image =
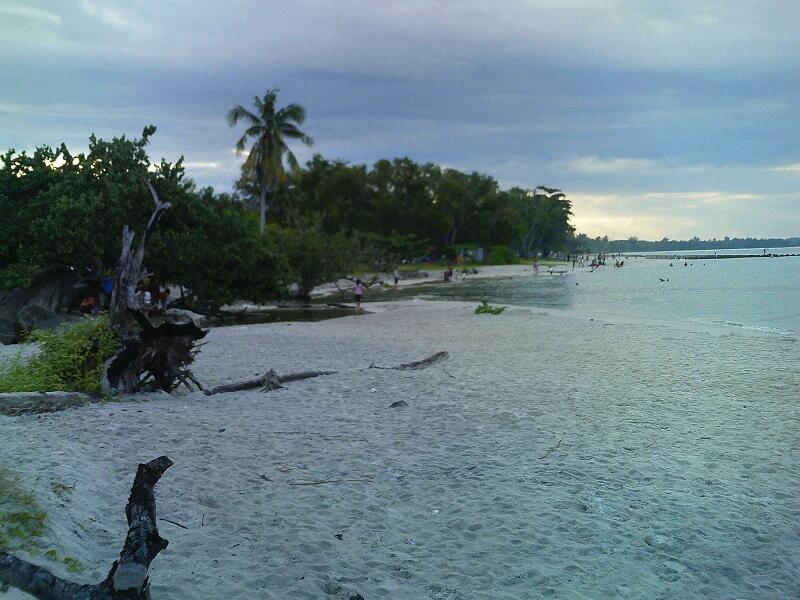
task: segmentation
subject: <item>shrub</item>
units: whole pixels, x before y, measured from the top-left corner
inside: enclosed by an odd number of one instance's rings
[[[86,318],[77,323],[66,325],[54,330],[35,331],[30,338],[39,344],[39,351],[28,357],[16,357],[0,367],[0,392],[60,391],[77,391],[93,393],[100,393],[104,362],[113,355],[117,347],[117,338],[107,317]]]
[[[474,312],[476,314],[487,314],[498,315],[502,313],[506,308],[502,306],[495,306],[489,305],[484,299]]]
[[[510,248],[507,246],[500,245],[492,247],[487,259],[487,263],[494,265],[516,264],[518,260],[517,254]]]

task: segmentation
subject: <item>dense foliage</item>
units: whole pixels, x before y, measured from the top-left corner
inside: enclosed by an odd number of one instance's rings
[[[275,194],[269,208],[271,221],[287,225],[296,213],[320,215],[322,229],[329,234],[343,231],[353,235],[382,236],[390,245],[403,241],[407,252],[417,252],[425,256],[446,254],[445,248],[472,244],[485,247],[504,245],[525,256],[546,255],[567,248],[573,237],[573,229],[569,223],[571,203],[560,190],[541,187],[533,189],[512,188],[502,191],[493,177],[475,172],[469,174],[429,163],[419,164],[408,158],[378,161],[370,168],[341,161],[330,161],[317,154]],[[257,205],[259,188],[244,170],[236,186],[237,193],[251,206]]]
[[[0,392],[65,391],[77,391],[100,394],[104,362],[117,350],[117,338],[106,317],[87,318],[77,323],[65,325],[58,329],[34,331],[30,338],[39,344],[38,352],[27,357],[17,357],[5,362],[0,368]]]
[[[150,126],[138,140],[121,137],[106,141],[91,136],[87,153],[72,154],[66,146],[37,148],[32,154],[9,151],[0,157],[0,290],[26,286],[40,269],[55,264],[73,268],[83,277],[96,279],[112,274],[119,256],[122,227],[127,224],[136,232],[143,231],[154,205],[146,183],[149,179],[163,201],[172,203],[148,244],[145,265],[159,283],[180,285],[186,307],[205,313],[237,300],[265,301],[282,295],[293,282],[304,297],[314,286],[357,268],[391,271],[403,260],[452,257],[465,247],[495,248],[490,255],[495,262],[513,262],[517,256],[545,255],[570,247],[573,237],[570,203],[561,191],[546,188],[501,190],[493,177],[401,159],[379,161],[370,168],[315,156],[304,167],[270,180],[269,227],[262,236],[255,209],[263,200],[263,183],[249,160],[232,195],[197,188],[185,175],[183,161],[151,163],[145,148],[156,129]],[[292,129],[289,134],[307,142],[305,134]],[[294,114],[294,123],[302,122],[302,115]]]
[[[147,247],[146,266],[161,282],[181,284],[191,291],[186,303],[198,310],[209,310],[238,299],[266,300],[279,294],[288,276],[286,260],[258,230],[256,216],[245,205],[226,194],[216,194],[210,189],[197,190],[192,181],[186,178],[182,162],[151,164],[145,148],[155,128],[147,127],[140,139],[116,138],[109,142],[91,136],[88,153],[72,155],[63,144],[58,150],[41,146],[32,155],[10,151],[0,157],[0,288],[28,286],[33,275],[47,265],[58,264],[75,268],[82,276],[111,274],[119,257],[122,227],[128,223],[135,232],[142,232],[155,204],[145,182],[149,179],[162,200],[172,203]]]

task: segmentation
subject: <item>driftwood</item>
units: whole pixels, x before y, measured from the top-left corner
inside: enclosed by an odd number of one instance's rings
[[[192,383],[199,389],[203,388],[186,366],[192,362],[197,351],[196,343],[208,333],[192,322],[180,323],[165,322],[155,328],[139,311],[130,311],[134,316],[139,318],[142,328],[138,335],[122,339],[120,349],[106,364],[104,385],[109,388],[133,392],[159,389],[170,392],[181,384],[192,390]]]
[[[372,482],[371,477],[366,479],[341,479],[315,480],[314,481],[308,480],[302,480],[290,481],[288,485],[293,486],[302,486],[319,485],[331,483],[350,482]]]
[[[261,377],[245,381],[218,386],[212,389],[205,390],[205,395],[211,395],[260,388],[263,392],[281,388],[281,384],[320,376],[334,374],[338,371],[305,371],[279,376],[273,370],[269,370]],[[403,364],[396,367],[381,367],[371,364],[369,368],[400,370],[422,370],[448,358],[450,354],[446,351],[440,351],[422,360]]]
[[[203,389],[188,368],[194,359],[197,349],[196,343],[208,333],[192,322],[182,323],[163,323],[155,327],[140,309],[135,290],[145,273],[143,263],[146,244],[164,212],[172,206],[169,202],[161,202],[156,191],[148,180],[147,184],[156,205],[137,248],[133,250],[134,233],[126,224],[123,228],[121,252],[116,271],[110,309],[112,326],[120,335],[120,348],[105,366],[103,386],[107,391],[122,391],[128,393],[160,389],[169,392],[182,384],[191,390],[193,384],[199,389]],[[132,335],[129,325],[131,317],[138,324],[139,332]]]
[[[551,454],[560,447],[562,440],[563,439],[559,439],[557,443],[546,451],[546,452],[543,456],[539,457],[540,460],[545,459],[551,455],[549,454]]]
[[[107,577],[97,584],[78,584],[58,577],[43,568],[0,551],[0,581],[23,591],[40,600],[150,600],[147,572],[150,565],[160,551],[167,547],[168,541],[160,537],[157,525],[154,487],[164,473],[173,463],[169,458],[163,456],[144,464],[139,464],[125,512],[129,528],[119,559],[114,562]]]
[[[422,360],[409,363],[404,363],[394,367],[385,367],[377,366],[373,363],[369,368],[392,370],[422,370],[450,357],[448,351],[440,351]]]
[[[326,375],[338,373],[335,371],[306,371],[288,374],[283,376],[277,376],[274,370],[270,370],[264,375],[258,378],[236,383],[222,385],[205,391],[205,395],[210,395],[260,388],[264,391],[269,391],[282,387],[280,384]]]
[[[136,297],[136,287],[143,277],[144,273],[143,263],[146,244],[164,212],[172,207],[169,202],[161,202],[155,190],[150,182],[146,181],[148,187],[155,202],[156,206],[149,220],[137,250],[133,251],[133,243],[135,234],[126,224],[123,228],[121,252],[115,275],[110,308],[112,324],[124,337],[128,335],[127,309],[138,309],[138,303]]]

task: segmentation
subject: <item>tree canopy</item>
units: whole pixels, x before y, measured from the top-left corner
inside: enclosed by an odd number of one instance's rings
[[[271,218],[286,225],[297,213],[318,215],[324,231],[331,234],[341,231],[369,237],[374,241],[399,235],[423,254],[446,254],[449,247],[507,245],[526,257],[537,253],[545,255],[570,247],[574,230],[569,223],[571,203],[562,191],[541,187],[532,189],[512,188],[503,191],[491,176],[475,172],[467,173],[429,163],[419,164],[408,158],[378,161],[370,168],[364,165],[351,165],[344,161],[331,161],[316,154],[303,169],[293,174],[275,196],[270,208]],[[235,189],[245,202],[254,204],[256,192],[244,171]]]
[[[0,159],[0,285],[4,288],[25,287],[35,273],[47,266],[60,265],[74,269],[82,276],[99,276],[113,272],[119,256],[123,224],[142,233],[154,204],[145,181],[150,181],[162,199],[172,204],[149,244],[145,266],[163,282],[181,284],[192,290],[193,307],[207,310],[238,299],[263,300],[276,296],[289,277],[288,266],[283,256],[259,234],[255,217],[242,203],[225,194],[216,194],[210,189],[197,190],[193,182],[185,177],[183,162],[151,164],[145,148],[156,128],[147,126],[138,140],[119,137],[106,142],[91,135],[88,152],[74,155],[63,144],[57,149],[39,147],[31,154],[8,151]]]
[[[254,210],[264,193],[253,175],[254,159],[248,158],[232,195],[198,187],[185,174],[183,161],[152,163],[146,149],[156,127],[148,126],[139,138],[116,137],[109,141],[90,136],[88,152],[73,154],[66,146],[37,148],[32,154],[11,150],[0,156],[0,289],[27,286],[36,273],[54,264],[73,269],[84,278],[97,278],[112,273],[119,256],[123,224],[142,233],[154,203],[146,183],[151,183],[162,200],[172,203],[149,243],[145,266],[160,282],[184,286],[187,306],[206,313],[236,300],[264,301],[284,294],[289,284],[296,283],[298,295],[307,296],[314,286],[360,268],[390,271],[402,260],[451,256],[468,247],[496,248],[493,260],[511,261],[515,255],[547,254],[574,247],[570,202],[560,190],[539,187],[502,189],[491,176],[475,172],[468,173],[406,158],[378,161],[370,167],[314,156],[305,166],[286,173],[283,181],[268,179],[273,193],[269,208],[271,224],[262,234]],[[289,105],[287,114],[300,124],[303,116]],[[295,162],[292,154],[283,149],[289,163]],[[262,109],[275,99],[260,100]],[[247,130],[240,143],[255,131]]]

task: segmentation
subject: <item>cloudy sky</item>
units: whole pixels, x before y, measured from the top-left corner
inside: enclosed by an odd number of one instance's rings
[[[491,174],[505,186],[542,184],[565,189],[573,200],[577,230],[595,236],[661,238],[800,235],[800,45],[797,40],[800,5],[796,0],[748,1],[498,0],[227,0],[58,0],[0,0],[0,148],[26,149],[65,141],[73,149],[85,149],[89,132],[104,137],[139,134],[146,123],[158,125],[150,155],[173,160],[184,154],[190,175],[201,184],[229,190],[239,168],[232,149],[238,134],[224,122],[227,109],[278,86],[281,101],[305,104],[309,114],[305,129],[318,141],[312,151],[360,164],[398,155]],[[309,158],[311,151],[298,149],[298,157]]]

